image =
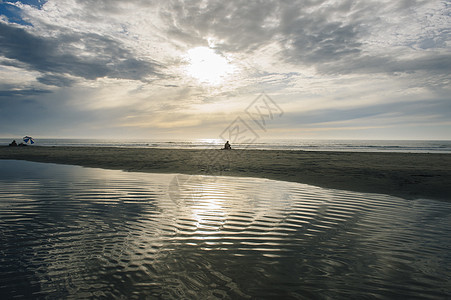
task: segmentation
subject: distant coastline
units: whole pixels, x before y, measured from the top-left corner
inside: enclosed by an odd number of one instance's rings
[[[0,151],[0,159],[10,159],[76,165],[130,171],[160,173],[178,173],[187,174],[256,177],[303,183],[324,187],[354,191],[387,194],[409,199],[425,198],[451,201],[451,154],[399,153],[367,152],[298,151],[268,150],[238,150],[226,151],[210,149],[172,149],[109,147],[46,147],[42,146],[16,147],[1,146]]]

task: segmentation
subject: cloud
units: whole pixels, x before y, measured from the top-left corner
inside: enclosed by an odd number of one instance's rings
[[[450,11],[444,2],[432,1],[321,1],[317,0],[291,1],[244,1],[238,0],[226,1],[174,1],[164,2],[128,1],[126,5],[120,1],[101,1],[79,0],[58,6],[52,2],[45,11],[50,15],[45,17],[28,7],[27,19],[34,20],[40,31],[48,30],[53,33],[49,36],[32,34],[21,28],[2,28],[6,36],[9,31],[19,37],[15,45],[10,45],[9,57],[13,57],[20,61],[25,61],[40,71],[62,74],[63,70],[72,75],[90,79],[104,77],[139,80],[152,75],[161,78],[169,74],[159,70],[173,66],[177,62],[159,58],[158,62],[149,58],[148,49],[142,47],[144,42],[156,42],[156,36],[167,36],[165,50],[169,47],[189,49],[201,45],[213,45],[219,53],[235,53],[248,58],[258,54],[258,50],[275,43],[280,47],[276,57],[270,58],[288,62],[293,65],[312,66],[321,74],[378,73],[410,72],[418,70],[431,70],[443,73],[448,67],[438,61],[450,60],[448,54],[436,50],[445,46],[449,36],[449,28],[443,18]],[[19,57],[10,54],[28,43],[37,48],[33,56],[23,52]],[[151,32],[139,31],[135,24],[154,24]],[[46,60],[41,52],[50,52]],[[437,22],[433,26],[429,25],[431,19]],[[49,23],[53,20],[58,22],[58,26]],[[155,58],[162,53],[152,53]],[[141,19],[148,13],[148,20]],[[427,34],[420,31],[427,27]]]
[[[251,51],[267,43],[274,37],[275,32],[274,27],[271,23],[277,12],[277,1],[192,1],[188,2],[180,1],[172,1],[164,8],[160,14],[165,23],[169,25],[167,30],[171,37],[186,42],[194,44],[205,45],[209,37],[217,38],[216,46],[222,50],[235,52],[242,51]],[[274,19],[275,23],[280,20]]]
[[[72,85],[72,84],[76,81],[65,76],[50,74],[45,74],[45,75],[38,77],[37,80],[41,83],[45,84],[46,85],[61,87],[67,87]]]
[[[443,2],[435,1],[435,5],[429,1],[348,1],[267,1],[263,2],[235,1],[189,1],[172,1],[160,14],[167,25],[167,33],[170,37],[192,45],[205,45],[211,39],[219,51],[246,53],[250,55],[255,51],[276,42],[280,46],[279,59],[295,65],[314,66],[318,72],[325,74],[376,73],[412,72],[418,70],[429,70],[442,73],[449,71],[449,54],[432,51],[426,52],[420,50],[444,47],[449,37],[449,30],[446,23],[438,21],[433,28],[428,23],[431,18],[449,13],[448,7]],[[399,49],[389,48],[384,50],[381,46],[393,37],[397,39],[390,42]],[[421,28],[428,28],[428,35],[421,34]],[[375,41],[379,51],[373,51],[374,44],[367,41]],[[414,29],[410,32],[403,31],[403,26]],[[382,31],[386,35],[381,37],[378,32]],[[411,26],[409,21],[419,26]],[[419,45],[415,50],[411,45]]]
[[[34,89],[13,89],[11,90],[0,90],[0,97],[9,97],[7,98],[16,97],[23,97],[40,95],[50,93],[52,92],[50,90]]]
[[[72,83],[72,79],[64,78],[66,74],[91,80],[104,77],[137,80],[145,80],[150,76],[157,74],[158,63],[137,59],[132,52],[126,49],[116,40],[93,33],[87,33],[83,34],[74,32],[65,33],[54,37],[45,37],[32,34],[25,29],[0,22],[0,55],[16,61],[18,66],[25,65],[32,70],[38,71],[44,74],[40,79],[42,83],[59,86],[66,86]]]
[[[341,0],[254,1],[234,0],[153,1],[139,0],[51,0],[45,2],[29,1],[0,2],[11,9],[0,18],[0,96],[3,102],[14,103],[16,112],[38,107],[48,112],[39,123],[48,123],[47,129],[72,126],[82,119],[87,133],[90,125],[101,134],[102,128],[121,128],[121,124],[128,127],[121,132],[142,128],[167,129],[188,126],[195,131],[196,125],[202,133],[211,130],[220,132],[229,115],[233,118],[251,101],[263,91],[280,101],[287,111],[285,125],[295,128],[324,123],[349,122],[349,127],[369,128],[387,116],[408,122],[423,114],[441,120],[451,108],[440,101],[449,101],[451,59],[449,49],[449,3],[441,0]],[[210,47],[236,67],[237,71],[224,84],[214,87],[199,83],[188,75],[186,56],[189,50],[199,46]],[[219,118],[214,130],[205,122],[206,117]],[[2,114],[10,110],[4,104]],[[411,102],[416,109],[408,108]],[[431,118],[423,117],[424,123]]]
[[[357,22],[352,20],[331,20],[330,15],[344,13],[343,9],[341,10],[334,6],[324,7],[318,5],[308,9],[301,6],[287,6],[282,8],[281,17],[281,31],[283,38],[283,52],[287,60],[294,63],[299,62],[309,65],[332,61],[339,61],[344,58],[352,56],[359,55],[362,51],[362,44],[359,38],[359,27]],[[348,12],[352,9],[350,4],[347,8]],[[314,13],[308,11],[314,9]]]

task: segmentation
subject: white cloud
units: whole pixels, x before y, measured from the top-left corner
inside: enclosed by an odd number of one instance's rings
[[[395,108],[403,116],[404,103],[424,103],[425,120],[441,119],[448,107],[438,103],[449,100],[450,71],[449,36],[449,5],[444,1],[268,1],[263,2],[227,1],[163,1],[49,0],[41,8],[17,3],[22,13],[21,17],[33,26],[12,23],[3,16],[1,22],[0,77],[2,81],[2,98],[15,96],[17,106],[2,111],[20,110],[19,101],[29,101],[45,107],[49,94],[60,97],[65,109],[70,108],[75,116],[80,111],[87,113],[86,124],[96,124],[99,133],[103,123],[105,127],[126,125],[130,128],[175,128],[205,126],[205,120],[211,117],[222,121],[209,126],[226,126],[227,119],[224,115],[237,115],[262,91],[272,95],[294,117],[286,122],[287,127],[307,126],[306,122],[297,122],[307,111],[328,118],[334,111],[342,116],[340,122],[353,122],[359,113],[368,124],[359,124],[359,128],[371,127],[375,119],[366,118],[365,111],[379,107],[381,115]],[[215,86],[203,84],[188,74],[186,56],[196,47],[211,47],[235,69],[227,80]],[[103,109],[111,114],[111,118],[88,119]]]

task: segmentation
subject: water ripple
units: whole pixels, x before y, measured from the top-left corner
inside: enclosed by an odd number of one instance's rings
[[[423,199],[408,201],[390,196],[323,189],[307,185],[251,178],[216,177],[136,173],[14,161],[0,161],[2,172],[0,176],[0,293],[6,298],[158,298],[169,299],[192,298],[225,299],[235,298],[342,299],[354,298],[383,299],[404,298],[441,299],[451,297],[450,287],[451,207],[449,203]],[[29,170],[24,176],[7,172],[14,167]]]

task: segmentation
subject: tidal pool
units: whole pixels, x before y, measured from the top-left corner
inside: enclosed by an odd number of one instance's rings
[[[175,174],[153,174],[8,160],[0,160],[0,295],[5,299],[18,297],[52,299],[58,298],[245,299],[443,299],[451,297],[451,204],[427,199],[407,200],[385,195],[360,193],[320,188],[303,184],[251,178],[194,176]]]

